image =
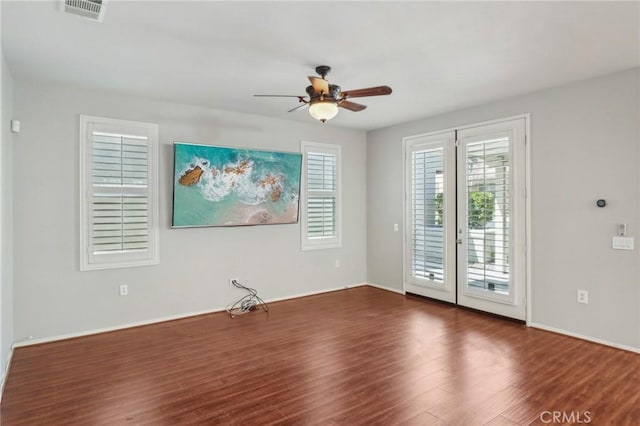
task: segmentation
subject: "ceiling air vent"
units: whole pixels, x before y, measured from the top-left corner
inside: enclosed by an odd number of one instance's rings
[[[65,0],[65,12],[78,15],[100,22],[102,22],[105,6],[105,0]]]

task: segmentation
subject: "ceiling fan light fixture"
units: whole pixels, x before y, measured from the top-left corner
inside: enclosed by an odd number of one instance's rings
[[[318,100],[316,101],[312,101],[309,107],[309,112],[312,117],[324,123],[325,122],[333,118],[337,115],[338,111],[338,107],[337,103],[333,100]]]
[[[336,84],[329,84],[325,77],[332,67],[324,65],[316,67],[316,71],[321,77],[308,76],[311,85],[305,87],[306,95],[302,96],[296,95],[255,95],[253,96],[272,97],[288,97],[297,98],[299,102],[298,106],[291,109],[287,112],[299,111],[302,107],[307,106],[310,114],[313,118],[323,123],[333,118],[337,115],[339,108],[345,109],[354,112],[358,112],[366,109],[366,105],[353,102],[347,99],[355,98],[386,95],[391,95],[392,89],[388,86],[378,86],[346,91],[342,91],[341,87]]]

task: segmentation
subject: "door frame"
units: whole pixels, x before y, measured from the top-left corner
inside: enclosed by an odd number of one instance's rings
[[[405,266],[407,261],[407,202],[408,196],[407,173],[406,158],[408,141],[423,137],[428,137],[448,132],[457,131],[475,127],[499,123],[519,119],[525,119],[525,148],[524,175],[525,209],[524,214],[525,226],[525,252],[524,256],[525,282],[525,321],[527,326],[531,326],[532,320],[531,274],[531,234],[531,140],[531,113],[525,113],[506,117],[461,125],[424,133],[410,135],[402,138],[402,171],[403,193],[403,212],[402,219],[403,223],[402,242],[402,293],[406,295],[407,271]]]

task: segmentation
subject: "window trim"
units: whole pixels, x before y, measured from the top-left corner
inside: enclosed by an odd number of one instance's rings
[[[303,156],[302,168],[301,191],[301,215],[301,250],[305,251],[338,248],[342,247],[342,159],[341,146],[336,144],[330,144],[305,141],[301,141],[301,152]],[[336,212],[335,216],[336,224],[336,235],[333,237],[317,238],[309,239],[307,229],[308,225],[307,208],[308,193],[307,182],[307,154],[310,152],[316,152],[322,154],[332,154],[336,156]]]
[[[79,162],[80,254],[80,271],[85,271],[153,265],[159,263],[159,204],[158,195],[159,191],[158,166],[158,124],[83,115],[79,115]],[[128,134],[139,136],[146,136],[148,140],[148,162],[149,166],[147,195],[148,199],[149,246],[148,250],[135,253],[121,253],[98,256],[102,258],[98,262],[90,252],[91,237],[90,232],[90,212],[91,204],[90,197],[94,194],[91,176],[92,169],[91,162],[91,135],[92,131],[105,131],[113,133]]]

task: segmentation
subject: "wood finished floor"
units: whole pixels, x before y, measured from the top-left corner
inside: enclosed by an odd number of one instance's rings
[[[514,425],[543,424],[552,414],[540,416],[545,411],[562,411],[584,422],[587,415],[594,425],[640,425],[640,355],[526,327],[522,325],[428,301],[406,297],[370,287],[357,288],[270,304],[270,315],[259,312],[231,319],[224,312],[64,341],[16,349],[2,402],[2,425],[76,425],[309,424]]]

